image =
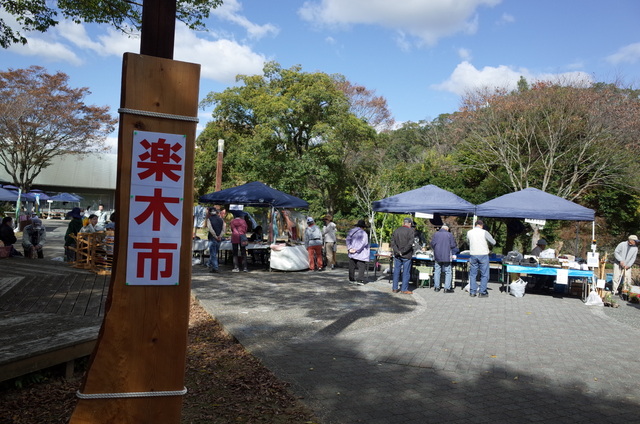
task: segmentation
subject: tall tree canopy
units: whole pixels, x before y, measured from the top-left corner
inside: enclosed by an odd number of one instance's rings
[[[460,158],[468,166],[501,182],[512,192],[528,187],[535,187],[571,200],[577,199],[598,187],[638,187],[636,174],[629,171],[637,160],[640,136],[640,103],[637,92],[618,88],[609,84],[594,84],[575,86],[549,82],[537,82],[530,88],[522,83],[516,92],[494,91],[478,91],[465,97],[462,110],[452,119],[458,130],[449,133],[457,136]]]
[[[0,11],[11,16],[15,23],[12,28],[12,22],[7,22],[7,18],[0,17],[0,47],[6,48],[13,44],[18,43],[27,44],[27,39],[22,33],[32,31],[46,32],[49,28],[58,24],[59,15],[78,23],[106,23],[125,33],[129,33],[135,30],[140,30],[142,17],[142,1],[126,0],[27,0],[3,0],[0,4]],[[177,0],[177,5],[176,17],[193,29],[200,29],[204,28],[203,20],[207,18],[212,9],[222,4],[222,0]]]
[[[90,91],[86,88],[72,88],[68,86],[68,76],[60,72],[53,75],[47,73],[43,67],[33,66],[27,69],[10,70],[0,73],[0,164],[13,179],[13,183],[28,191],[33,181],[45,167],[49,166],[53,157],[68,153],[84,153],[103,150],[105,137],[114,130],[117,120],[108,114],[109,108],[84,104],[83,99]]]
[[[264,75],[246,76],[242,75],[237,78],[242,84],[219,93],[210,93],[203,101],[203,105],[214,104],[213,119],[198,139],[198,156],[196,164],[199,175],[216,175],[211,169],[215,163],[215,147],[219,138],[225,139],[225,156],[224,175],[225,185],[230,186],[253,180],[259,180],[310,201],[312,208],[332,212],[341,206],[350,190],[350,176],[345,165],[355,153],[375,140],[375,130],[351,112],[347,96],[337,87],[336,80],[327,74],[319,72],[303,73],[298,65],[286,70],[273,61],[264,66]],[[196,181],[201,192],[211,189],[213,182],[205,178]]]

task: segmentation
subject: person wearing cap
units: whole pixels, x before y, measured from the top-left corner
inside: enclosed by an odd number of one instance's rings
[[[546,250],[547,243],[545,239],[542,238],[537,241],[536,246],[531,250],[530,255],[534,256],[539,257],[542,251]]]
[[[440,285],[441,274],[443,270],[445,274],[444,293],[453,293],[454,291],[451,286],[452,284],[452,255],[457,246],[456,242],[453,236],[449,231],[449,228],[447,224],[443,224],[440,229],[433,236],[430,244],[434,253],[434,289],[437,293],[441,290]]]
[[[413,253],[414,237],[415,233],[412,227],[413,220],[410,218],[404,218],[402,226],[397,228],[392,234],[391,243],[391,247],[394,255],[393,270],[393,278],[392,291],[395,293],[401,292],[404,294],[413,294],[408,288],[410,276]],[[401,288],[398,287],[400,278],[400,274],[402,274],[402,283]]]
[[[333,270],[336,264],[335,249],[337,240],[336,235],[336,226],[331,215],[327,215],[323,218],[324,226],[322,232],[324,244],[324,248],[327,261],[326,266]]]
[[[79,207],[75,207],[66,215],[71,219],[68,225],[67,229],[65,233],[65,244],[64,244],[67,261],[71,262],[75,262],[76,258],[76,251],[74,250],[76,247],[76,239],[74,238],[83,227],[82,220],[83,216]]]
[[[469,292],[471,297],[488,297],[487,286],[489,277],[490,267],[489,257],[490,249],[489,244],[494,245],[497,243],[489,232],[484,229],[484,222],[481,220],[477,220],[474,228],[467,232],[467,238],[469,242],[470,250],[469,267],[469,277],[470,285]],[[479,271],[480,275],[480,287],[478,288],[476,278]]]
[[[223,219],[219,215],[219,211],[213,207],[208,209],[208,216],[205,221],[205,227],[207,228],[207,232],[209,256],[208,266],[211,273],[217,273],[219,266],[219,249],[222,238],[226,230],[226,224]]]
[[[31,224],[26,226],[23,230],[23,237],[22,244],[25,257],[30,258],[43,258],[43,246],[46,241],[46,230],[42,224],[42,221],[38,218],[32,218]]]
[[[309,265],[309,269],[312,271],[322,271],[322,251],[323,239],[321,230],[315,223],[314,218],[309,216],[307,219],[307,227],[304,233],[304,244],[308,253]]]
[[[357,285],[364,285],[364,276],[366,264],[369,260],[370,256],[369,239],[366,231],[367,225],[364,220],[358,220],[354,227],[347,233],[346,243],[349,260],[348,274],[350,283]],[[358,272],[357,277],[355,272],[357,268]]]
[[[632,274],[631,269],[636,260],[638,251],[638,237],[635,235],[630,235],[627,241],[624,241],[618,244],[614,252],[614,270],[612,284],[612,290],[614,294],[618,294],[618,288],[622,279],[623,285],[623,289],[629,289],[632,284]]]

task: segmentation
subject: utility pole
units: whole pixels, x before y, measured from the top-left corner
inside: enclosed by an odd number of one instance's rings
[[[221,190],[222,172],[223,163],[224,141],[223,139],[218,139],[218,150],[216,170],[216,179],[215,190],[216,192]]]

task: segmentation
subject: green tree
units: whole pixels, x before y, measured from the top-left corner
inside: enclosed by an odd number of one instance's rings
[[[197,174],[210,173],[215,160],[213,144],[220,138],[225,138],[224,186],[233,186],[248,181],[257,180],[310,201],[313,213],[333,213],[345,209],[353,189],[352,177],[346,166],[365,145],[374,143],[376,133],[368,124],[351,113],[348,98],[336,85],[334,78],[322,72],[306,73],[298,66],[283,70],[275,61],[265,64],[263,75],[237,77],[241,85],[216,93],[209,93],[201,105],[214,105],[213,119],[197,140]],[[211,189],[210,179],[198,178],[200,193]]]
[[[0,164],[12,178],[14,183],[25,191],[29,190],[33,181],[43,169],[50,165],[51,159],[57,156],[70,153],[86,153],[104,150],[104,142],[107,135],[113,132],[117,120],[108,114],[109,108],[86,104],[82,101],[89,92],[87,88],[72,88],[68,86],[68,77],[65,73],[48,74],[43,67],[33,66],[27,69],[10,70],[0,73]]]
[[[17,28],[12,28],[5,18],[0,18],[0,47],[6,48],[15,43],[27,44],[27,39],[22,33],[32,31],[44,32],[59,23],[59,15],[76,23],[106,23],[125,33],[130,33],[141,28],[143,2],[130,0],[105,0],[101,1],[87,0],[3,0],[0,4],[0,11],[11,16],[16,23]],[[176,18],[185,23],[192,29],[204,29],[203,20],[208,17],[212,9],[222,4],[222,0],[177,0]]]
[[[630,171],[637,158],[640,136],[640,103],[634,91],[621,89],[612,85],[597,85],[573,86],[547,82],[535,83],[529,90],[511,92],[499,91],[474,93],[464,98],[464,107],[454,120],[459,138],[459,153],[466,166],[477,170],[502,183],[507,191],[515,191],[534,186],[573,201],[598,187],[629,187],[630,183],[637,190],[637,177]]]

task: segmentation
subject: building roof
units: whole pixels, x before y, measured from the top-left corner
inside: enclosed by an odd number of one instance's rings
[[[58,156],[52,159],[52,164],[48,167],[44,168],[40,174],[34,179],[33,186],[43,187],[50,186],[58,187],[104,189],[115,190],[116,186],[117,166],[117,154],[107,153],[93,153],[81,155],[75,154],[70,154]],[[11,178],[0,166],[0,181],[11,183]]]

